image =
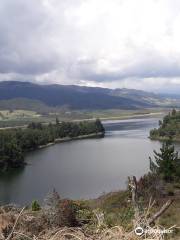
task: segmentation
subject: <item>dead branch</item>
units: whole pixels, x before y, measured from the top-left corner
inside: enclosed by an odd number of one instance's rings
[[[132,203],[134,208],[135,214],[135,221],[137,222],[139,218],[140,214],[138,202],[137,186],[137,181],[135,176],[131,177],[129,177],[129,186],[131,190],[132,196]]]
[[[169,200],[162,206],[160,210],[151,217],[148,222],[149,222],[149,225],[153,223],[154,223],[154,221],[158,218],[169,208],[173,201],[172,199],[170,200]]]

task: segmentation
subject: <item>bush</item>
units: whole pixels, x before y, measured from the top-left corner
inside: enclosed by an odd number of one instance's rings
[[[31,205],[32,212],[33,211],[39,211],[41,208],[39,203],[35,200],[34,200]]]
[[[61,200],[59,204],[59,209],[57,209],[56,222],[58,226],[63,226],[74,227],[78,225],[76,218],[76,211],[75,207],[73,203],[73,201],[66,199],[62,200]]]

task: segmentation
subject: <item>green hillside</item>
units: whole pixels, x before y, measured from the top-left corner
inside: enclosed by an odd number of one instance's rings
[[[151,130],[150,133],[150,138],[156,140],[166,140],[170,139],[174,141],[180,141],[180,111],[176,111],[174,108],[170,113],[165,116],[162,121],[160,119],[159,124],[159,128]]]

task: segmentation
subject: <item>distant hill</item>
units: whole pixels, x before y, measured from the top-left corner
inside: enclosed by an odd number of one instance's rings
[[[24,110],[28,110],[37,112],[46,114],[47,113],[52,112],[56,112],[56,108],[50,107],[46,105],[42,102],[38,100],[34,100],[25,98],[15,98],[11,99],[5,100],[0,100],[0,110]]]
[[[176,95],[160,94],[156,94],[152,92],[149,92],[140,90],[123,88],[121,89],[119,89],[111,90],[110,95],[114,96],[127,97],[133,100],[137,100],[147,104],[151,104],[155,106],[164,107],[175,107],[180,106],[180,95]]]
[[[42,107],[47,109],[47,107],[66,107],[72,109],[85,109],[89,110],[106,109],[133,109],[153,107],[160,106],[172,105],[177,104],[166,98],[157,95],[153,93],[130,89],[115,89],[115,90],[104,88],[85,87],[69,85],[60,85],[56,84],[50,85],[40,85],[28,82],[9,81],[0,82],[0,109],[4,108],[11,105],[11,108],[18,108],[20,107],[34,109],[34,106]]]

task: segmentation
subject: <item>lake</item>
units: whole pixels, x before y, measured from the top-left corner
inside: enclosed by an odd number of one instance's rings
[[[159,141],[151,141],[148,137],[150,129],[158,126],[158,118],[140,118],[138,119],[107,121],[103,122],[104,126],[106,130],[106,134],[104,138],[96,139],[87,139],[61,143],[29,153],[26,157],[27,166],[23,169],[5,174],[0,177],[0,203],[9,203],[26,204],[35,199],[42,201],[47,194],[54,188],[59,192],[60,196],[75,199],[93,198],[97,197],[103,193],[123,189],[127,186],[127,177],[133,175],[140,177],[149,170],[149,156],[153,156],[153,149],[159,149],[160,145]]]

